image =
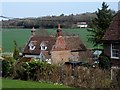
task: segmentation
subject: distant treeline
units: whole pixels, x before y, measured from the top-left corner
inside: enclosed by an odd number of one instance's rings
[[[80,14],[72,15],[74,14],[68,15],[61,14],[60,16],[48,16],[44,17],[30,18],[24,18],[20,19],[22,18],[17,18],[6,20],[2,20],[2,27],[5,28],[32,28],[34,26],[36,28],[57,28],[58,23],[60,23],[62,28],[75,28],[77,27],[77,23],[80,22],[87,22],[88,26],[90,27],[90,26],[92,19],[93,19],[97,16],[96,15],[95,13],[82,13],[84,14]]]

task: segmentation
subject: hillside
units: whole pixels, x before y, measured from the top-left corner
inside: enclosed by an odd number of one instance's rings
[[[31,29],[3,29],[2,40],[3,41],[2,46],[3,52],[12,52],[14,48],[14,42],[13,44],[14,39],[16,41],[18,45],[20,50],[22,50],[25,45],[29,39],[29,38],[31,34]],[[68,29],[62,28],[62,31],[64,35],[76,35],[80,36],[81,39],[85,45],[89,48],[93,48],[93,47],[92,43],[88,42],[88,37],[89,33],[86,28],[80,29],[81,28],[75,29]],[[56,32],[56,28],[52,29],[46,29],[47,32],[41,33],[41,30],[40,32],[38,28],[37,30],[37,34],[42,35],[46,35],[44,34],[49,35],[47,34],[55,36]]]
[[[90,28],[91,20],[93,19],[97,16],[96,15],[95,13],[88,13],[87,11],[87,13],[72,15],[74,14],[68,15],[61,14],[60,16],[50,16],[40,17],[36,17],[32,18],[34,17],[28,18],[11,18],[2,16],[0,17],[7,18],[9,19],[7,20],[3,20],[2,23],[2,27],[5,28],[32,28],[34,26],[36,28],[41,28],[39,27],[46,28],[56,28],[58,23],[60,23],[63,28],[76,28],[76,24],[79,22],[87,22],[87,23],[89,26]]]

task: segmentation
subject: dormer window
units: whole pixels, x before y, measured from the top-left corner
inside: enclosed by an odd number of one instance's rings
[[[30,46],[30,50],[34,50],[35,48],[35,46]]]
[[[46,50],[47,49],[47,45],[46,47],[45,42],[43,42],[40,44],[41,50]]]
[[[43,45],[42,47],[41,45],[41,50],[46,50],[47,48],[47,47]]]
[[[35,43],[37,42],[33,41],[30,41],[29,45],[29,49],[32,50],[36,49],[35,48]]]
[[[41,50],[45,50],[45,46],[41,46]]]

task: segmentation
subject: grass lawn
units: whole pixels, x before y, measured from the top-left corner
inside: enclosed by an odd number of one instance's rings
[[[54,90],[60,90],[58,89],[63,90],[96,90],[92,88],[91,89],[89,88],[90,89],[84,88],[77,88],[69,87],[64,85],[56,84],[58,85],[54,84],[50,83],[52,84],[46,83],[41,82],[29,81],[16,80],[1,78],[3,79],[0,79],[2,82],[2,90],[25,90],[23,89],[28,90],[37,90],[35,89],[40,90],[46,89],[44,90],[51,90],[49,89]]]
[[[51,84],[47,83],[44,83],[32,81],[28,81],[16,80],[7,79],[3,78],[2,81],[2,88],[68,88],[68,86],[60,85]]]
[[[2,44],[3,48],[2,46],[3,52],[12,52],[14,48],[13,40],[14,41],[15,39],[16,43],[17,41],[18,47],[23,48],[26,44],[29,39],[29,38],[31,34],[31,29],[3,29],[2,32]],[[93,48],[93,47],[92,43],[91,43],[87,41],[88,37],[87,35],[90,33],[87,31],[88,30],[84,28],[80,29],[82,28],[72,29],[64,29],[63,27],[62,31],[63,33],[72,35],[75,34],[75,35],[79,35],[84,44],[89,48]],[[53,35],[57,34],[56,33],[56,29],[47,29],[48,34]]]
[[[25,90],[23,89],[28,90],[37,90],[35,89],[40,90],[44,90],[42,89],[51,90],[49,89],[54,90],[60,90],[58,89],[63,90],[97,90],[93,88],[90,89],[89,87],[89,89],[85,88],[76,88],[70,87],[63,85],[59,85],[61,84],[56,85],[51,83],[52,84],[46,83],[41,82],[29,81],[15,80],[2,78],[2,79],[0,79],[1,80],[2,80],[2,90]]]

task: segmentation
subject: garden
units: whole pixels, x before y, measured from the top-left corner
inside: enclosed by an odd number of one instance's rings
[[[5,57],[3,58],[7,58],[6,59],[2,61],[2,66],[3,70],[2,74],[4,78],[3,79],[3,87],[8,87],[4,84],[9,84],[9,80],[13,79],[14,80],[20,80],[33,82],[42,83],[52,84],[54,88],[54,84],[55,85],[57,85],[61,87],[61,86],[79,88],[110,88],[111,83],[110,74],[109,70],[103,70],[99,68],[94,68],[89,65],[76,65],[78,66],[67,65],[65,64],[61,66],[56,65],[52,65],[45,62],[40,62],[36,60],[33,60],[29,62],[26,62],[17,60],[17,61],[12,58]],[[11,79],[4,79],[6,78],[10,78]],[[58,87],[56,86],[55,86],[56,89]],[[8,80],[8,83],[6,83],[7,81]],[[10,83],[12,84],[12,82]],[[12,85],[10,86],[12,87]],[[14,85],[13,87],[15,87]],[[27,85],[26,86],[27,88]],[[49,85],[48,86],[49,88]]]

